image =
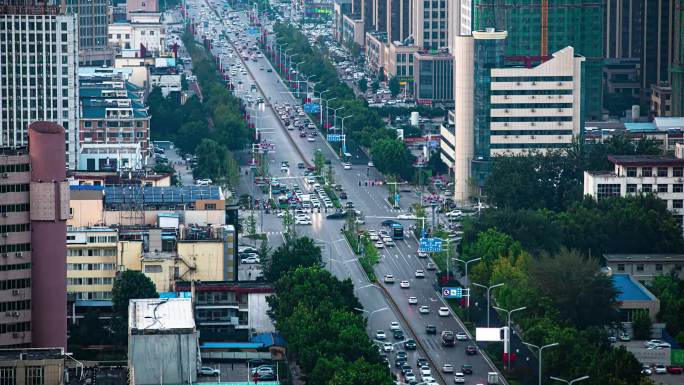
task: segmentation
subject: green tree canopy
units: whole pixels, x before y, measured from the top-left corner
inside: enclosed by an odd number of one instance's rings
[[[396,139],[383,139],[375,142],[371,149],[371,156],[376,168],[384,174],[393,174],[401,176],[404,180],[411,180],[413,173],[413,164],[415,158],[406,147],[403,142]]]
[[[393,97],[395,97],[399,94],[401,90],[399,80],[397,76],[391,78],[388,85],[389,89],[390,92]]]
[[[298,237],[289,240],[273,251],[266,264],[264,275],[269,281],[276,281],[285,273],[299,267],[322,266],[321,251],[320,247],[316,245],[313,239],[308,237]]]
[[[193,175],[196,179],[207,178],[217,181],[226,181],[231,185],[236,186],[239,179],[239,173],[237,163],[228,149],[215,141],[210,139],[203,139],[195,150],[197,157],[197,164],[193,171]]]
[[[133,270],[126,270],[119,275],[114,282],[112,292],[112,299],[114,311],[127,320],[128,312],[128,308],[130,299],[158,298],[158,294],[152,280],[141,272]]]

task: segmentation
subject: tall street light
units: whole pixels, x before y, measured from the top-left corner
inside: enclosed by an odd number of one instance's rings
[[[511,341],[510,343],[512,333],[511,332],[511,314],[517,311],[521,311],[526,309],[526,307],[520,307],[515,309],[509,310],[494,306],[493,308],[500,311],[507,313],[508,340],[507,343],[508,347],[507,352],[508,350],[507,359],[507,367],[510,372],[511,368]]]
[[[491,289],[503,286],[504,284],[505,283],[500,283],[495,285],[489,286],[482,285],[477,283],[473,283],[473,285],[486,289],[487,303],[487,325],[488,329],[490,326],[490,297],[490,293]]]
[[[353,114],[351,114],[341,118],[342,124],[342,142],[343,140],[341,151],[343,152],[341,153],[346,153],[346,137],[344,131],[344,120],[353,116]]]
[[[558,342],[546,345],[540,346],[542,347],[529,343],[523,341],[523,344],[527,345],[528,347],[535,348],[538,350],[538,385],[542,385],[542,353],[544,349],[557,346],[560,344]]]
[[[550,375],[550,379],[557,381],[563,382],[569,385],[571,385],[575,383],[576,382],[582,381],[591,378],[588,376],[584,376],[576,378],[570,381],[555,377],[551,376]]]
[[[328,110],[329,102],[333,100],[338,99],[338,97],[331,97],[333,98],[323,99],[323,100],[325,103],[325,111],[326,119],[325,117],[326,123],[326,127],[328,124]],[[323,107],[321,104],[321,120],[320,125],[323,126]]]
[[[464,276],[466,287],[469,287],[468,274],[468,265],[471,263],[477,262],[483,259],[480,257],[478,258],[468,260],[464,260],[457,258],[453,258],[453,260],[463,263],[465,267],[465,271]]]

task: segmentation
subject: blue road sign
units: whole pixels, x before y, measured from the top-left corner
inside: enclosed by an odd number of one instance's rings
[[[461,288],[444,287],[443,286],[442,291],[443,298],[459,299],[463,297],[463,289]]]
[[[311,114],[320,113],[321,108],[319,103],[305,103],[304,106],[304,111]]]
[[[327,137],[328,142],[338,142],[342,141],[342,137],[344,137],[340,134],[328,134]]]
[[[438,252],[442,251],[442,240],[439,238],[421,238],[419,244],[419,251],[428,252]]]
[[[259,33],[259,29],[256,27],[251,27],[246,30],[246,33],[251,35],[255,35]]]

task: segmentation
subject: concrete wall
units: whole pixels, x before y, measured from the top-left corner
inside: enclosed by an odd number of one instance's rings
[[[194,332],[189,334],[168,334],[128,335],[128,356],[129,368],[132,368],[136,385],[157,384],[161,382],[169,384],[178,384],[197,381],[198,341],[198,333]]]
[[[275,328],[270,318],[267,314],[269,307],[265,298],[272,294],[260,293],[250,293],[248,299],[248,308],[249,326],[258,333],[269,332],[274,332]]]
[[[125,269],[141,271],[142,269],[142,265],[141,261],[143,250],[143,242],[139,241],[120,241],[117,248],[118,256],[117,264],[124,267]]]
[[[124,225],[140,225],[144,224],[151,225],[156,225],[159,213],[176,213],[177,211],[170,210],[158,211],[104,211],[104,224],[109,225],[117,224]],[[194,210],[190,211],[178,211],[184,219],[181,223],[190,224],[196,224],[202,226],[210,224],[221,225],[225,225],[225,212],[222,210]]]
[[[104,223],[104,218],[103,203],[102,199],[98,200],[88,199],[83,200],[70,200],[70,207],[71,213],[70,218],[67,222],[67,225],[73,227],[86,227]]]
[[[203,281],[220,281],[225,280],[224,275],[223,242],[219,241],[214,242],[204,241],[180,241],[177,246],[178,255],[185,261],[195,266],[195,269],[184,276],[184,279],[198,280]],[[184,274],[190,268],[181,262],[178,265],[180,269],[180,274]]]

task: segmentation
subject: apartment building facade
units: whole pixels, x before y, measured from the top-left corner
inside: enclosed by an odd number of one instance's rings
[[[79,42],[78,37],[78,22],[75,15],[63,15],[57,6],[1,5],[0,10],[0,90],[0,147],[22,148],[28,145],[29,123],[36,121],[48,121],[57,123],[65,129],[65,152],[68,168],[76,169],[78,149],[78,79],[77,75]]]
[[[82,65],[105,65],[110,64],[113,60],[113,52],[108,46],[108,40],[109,8],[107,0],[60,0],[62,8],[66,14],[77,15],[78,19],[79,39],[79,63]]]
[[[75,300],[111,300],[113,283],[118,269],[117,261],[118,257],[118,233],[116,229],[93,227],[89,228],[67,228],[67,292],[74,295]]]

